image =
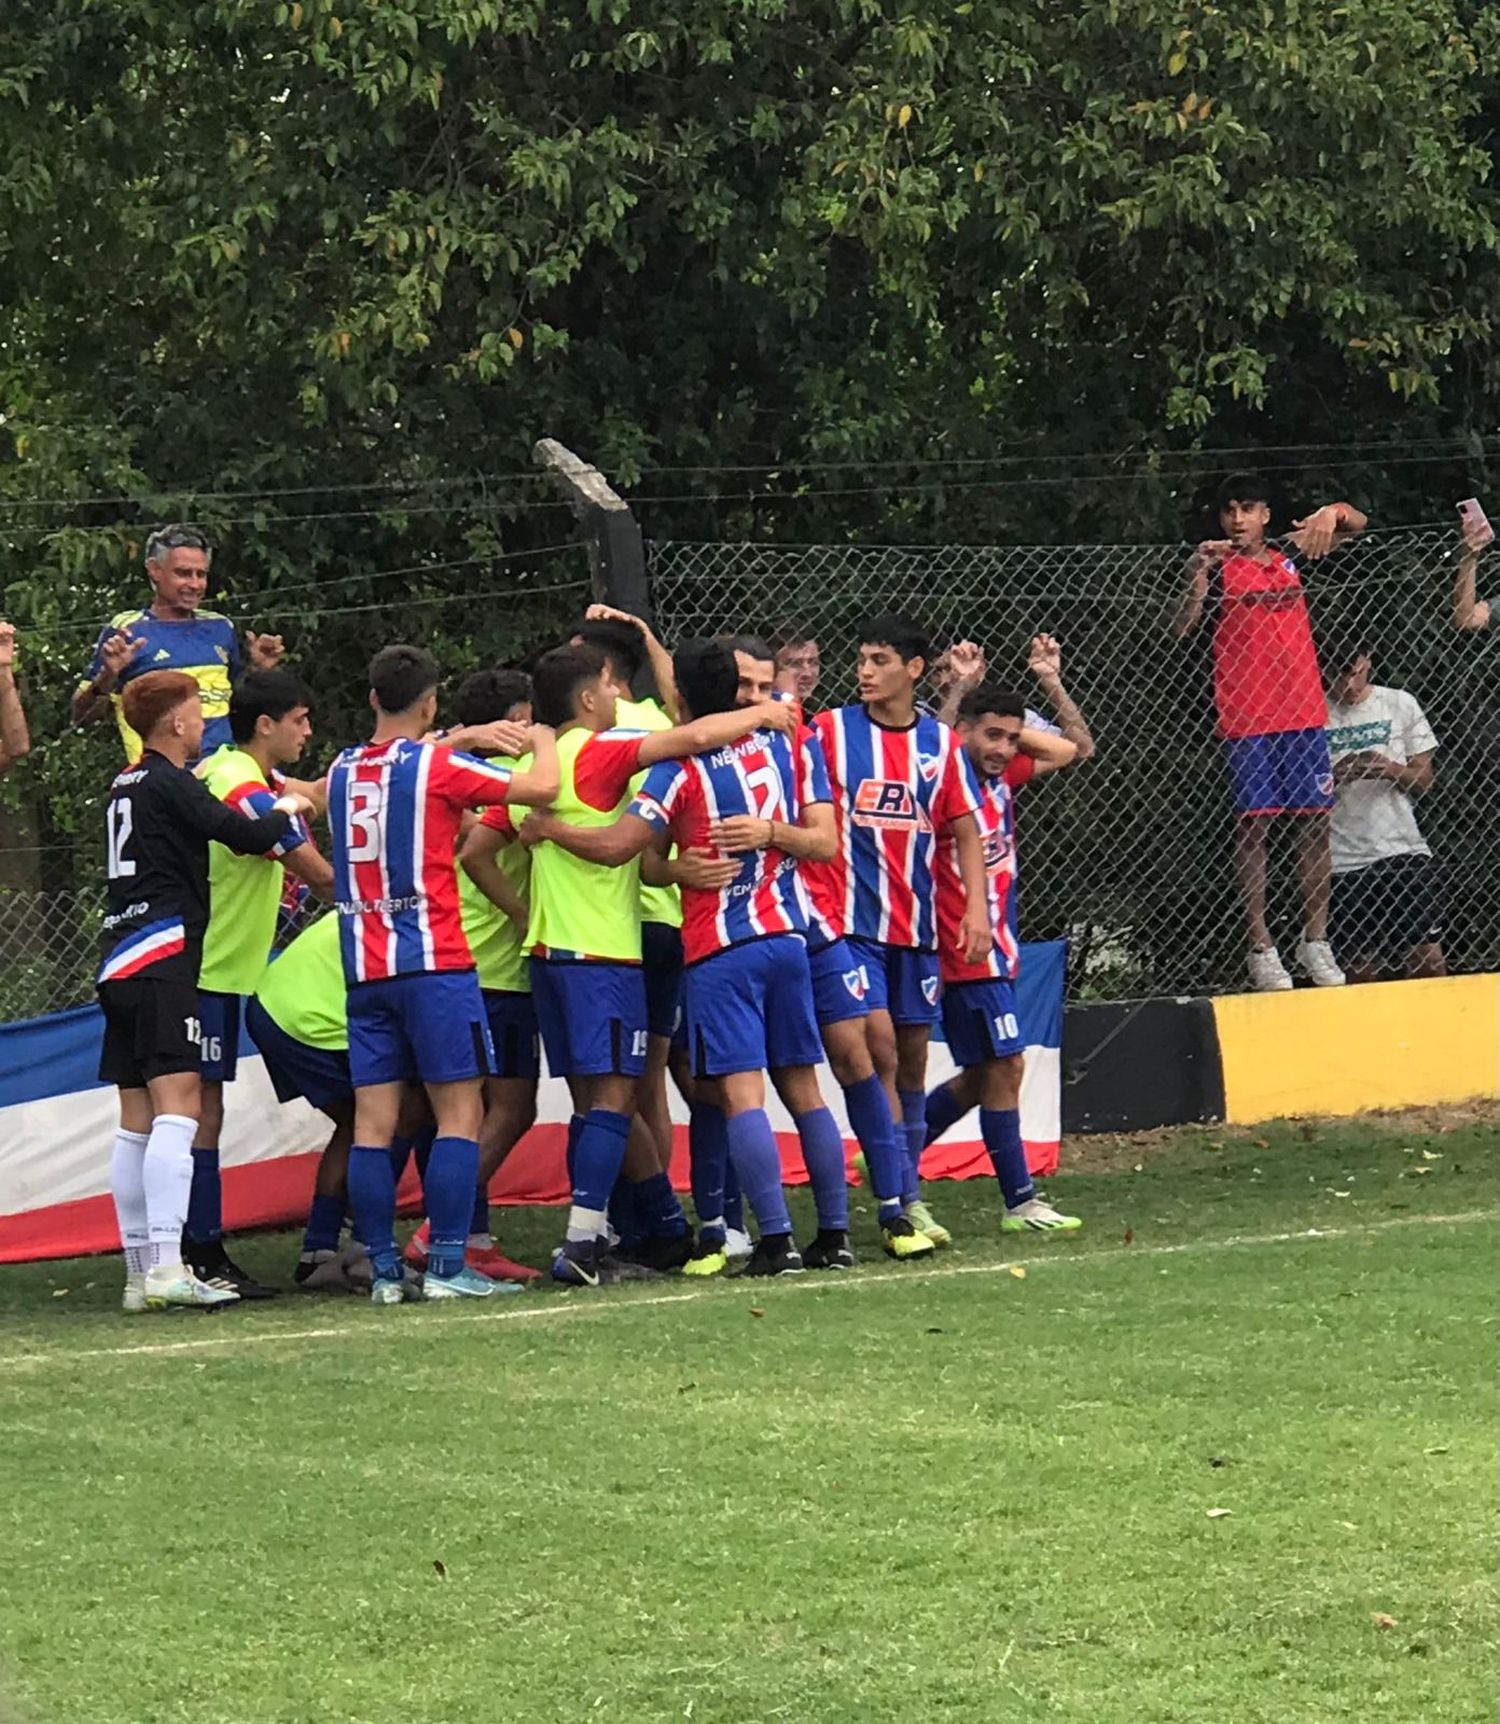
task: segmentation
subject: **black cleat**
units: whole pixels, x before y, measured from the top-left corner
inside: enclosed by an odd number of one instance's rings
[[[627,1250],[618,1252],[617,1256],[622,1263],[631,1263],[664,1274],[680,1271],[694,1255],[694,1240],[690,1232],[685,1231],[681,1235],[649,1237]]]
[[[212,1285],[231,1287],[241,1300],[266,1300],[278,1297],[278,1290],[259,1282],[229,1257],[221,1240],[205,1242],[192,1242],[184,1252],[184,1260],[198,1279]]]
[[[803,1267],[808,1270],[845,1270],[853,1268],[856,1260],[849,1244],[847,1231],[820,1229],[812,1243],[801,1253]]]
[[[804,1273],[804,1264],[789,1235],[776,1234],[761,1236],[740,1275],[746,1277],[768,1277]]]

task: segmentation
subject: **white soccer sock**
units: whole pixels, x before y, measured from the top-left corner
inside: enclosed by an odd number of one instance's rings
[[[151,1262],[146,1198],[143,1176],[143,1163],[148,1140],[145,1134],[120,1130],[115,1137],[110,1164],[110,1183],[128,1276],[143,1275]]]
[[[163,1114],[155,1118],[144,1155],[143,1178],[153,1267],[178,1267],[181,1263],[181,1236],[186,1216],[193,1173],[192,1148],[198,1124],[186,1116]]]
[[[588,1209],[575,1204],[570,1209],[564,1237],[568,1242],[579,1243],[594,1240],[604,1233],[607,1222],[607,1213],[603,1210]]]

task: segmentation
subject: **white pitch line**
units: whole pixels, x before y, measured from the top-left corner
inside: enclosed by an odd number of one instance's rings
[[[1497,1219],[1494,1210],[1477,1210],[1448,1215],[1396,1217],[1355,1226],[1236,1236],[1153,1245],[1122,1245],[1072,1255],[1061,1243],[1041,1254],[976,1265],[955,1264],[926,1270],[907,1268],[852,1275],[815,1273],[780,1281],[771,1297],[799,1291],[859,1290],[885,1284],[927,1282],[955,1277],[1007,1274],[1014,1268],[1077,1266],[1124,1258],[1146,1258],[1313,1241],[1349,1239],[1413,1226],[1460,1225]],[[47,1352],[0,1355],[0,1368],[71,1363],[90,1359],[171,1356],[233,1348],[328,1340],[432,1340],[435,1326],[431,1319],[408,1325],[387,1318],[363,1327],[338,1325],[197,1337],[183,1340],[78,1350],[62,1347]],[[525,1307],[524,1296],[502,1296],[503,1308],[474,1311],[437,1321],[441,1326],[588,1319],[684,1303],[704,1303],[707,1296],[770,1290],[768,1285],[717,1280],[694,1289],[614,1301],[580,1293],[572,1299]],[[219,1313],[218,1322],[233,1323],[228,1313]]]

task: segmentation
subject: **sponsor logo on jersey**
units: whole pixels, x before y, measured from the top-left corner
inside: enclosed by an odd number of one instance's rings
[[[918,823],[919,811],[909,785],[903,782],[866,779],[860,783],[854,799],[853,818],[855,825],[878,828],[910,828]]]
[[[925,1001],[930,1006],[937,1002],[939,987],[939,981],[937,977],[927,976],[921,979],[921,991]]]
[[[161,648],[154,655],[153,661],[158,663],[170,659],[171,655],[169,649]]]

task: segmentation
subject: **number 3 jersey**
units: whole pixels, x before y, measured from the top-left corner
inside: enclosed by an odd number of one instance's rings
[[[252,819],[223,804],[189,770],[150,750],[114,778],[105,812],[108,880],[99,983],[139,976],[197,984],[209,909],[209,841],[216,841],[240,855],[267,855],[286,840],[292,822],[287,814],[272,810]]]
[[[811,732],[804,731],[796,743],[781,735],[761,731],[712,753],[656,764],[648,772],[628,811],[671,835],[679,850],[710,847],[710,823],[742,815],[795,826],[804,807],[832,799],[821,750]],[[805,932],[807,925],[793,857],[774,847],[744,853],[738,875],[725,887],[711,890],[682,887],[684,961],[690,965],[736,945],[771,935]]]
[[[928,951],[936,946],[934,867],[934,843],[958,818],[979,813],[980,799],[972,769],[952,730],[932,715],[919,715],[912,725],[898,729],[878,725],[861,704],[820,712],[813,721],[827,764],[838,825],[839,849],[833,861],[803,867],[813,902],[812,940],[818,945],[843,936]]]
[[[462,925],[454,852],[464,810],[505,802],[512,770],[438,745],[402,738],[348,749],[336,758],[328,773],[328,816],[332,834],[335,901],[340,920],[342,958],[346,980],[353,984],[404,975],[473,969],[473,959]]]

